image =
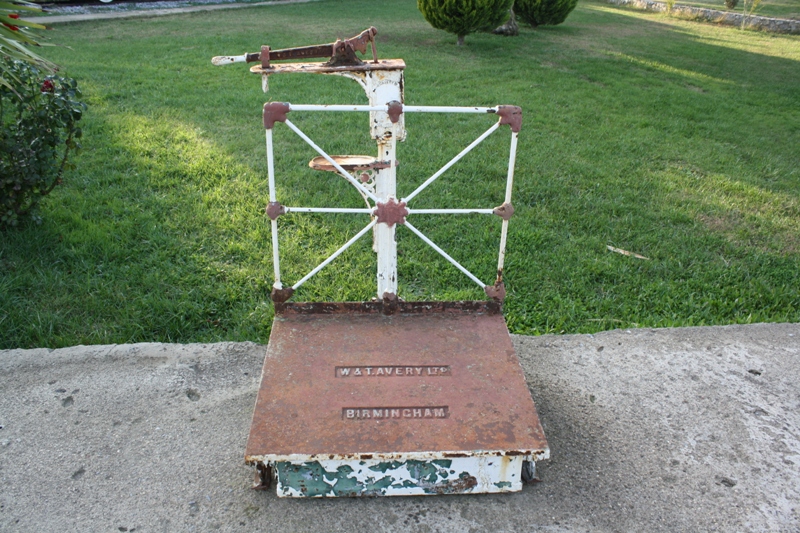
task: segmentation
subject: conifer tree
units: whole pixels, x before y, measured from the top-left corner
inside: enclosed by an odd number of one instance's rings
[[[534,27],[541,25],[556,25],[564,22],[568,15],[577,6],[577,0],[515,0],[514,5],[514,11],[520,18]]]
[[[467,34],[496,27],[507,19],[509,11],[514,0],[417,0],[418,7],[424,17],[434,28],[441,29],[454,34],[458,37],[457,45],[461,46],[464,42],[464,38]]]

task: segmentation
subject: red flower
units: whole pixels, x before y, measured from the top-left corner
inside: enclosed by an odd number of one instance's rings
[[[12,19],[18,19],[19,17],[19,15],[14,13],[10,14],[8,14],[8,17]]]
[[[12,31],[18,31],[19,29],[18,27],[14,25],[10,25],[5,23],[2,24]]]
[[[41,92],[53,92],[54,90],[54,85],[52,81],[48,79],[45,79],[41,87]]]

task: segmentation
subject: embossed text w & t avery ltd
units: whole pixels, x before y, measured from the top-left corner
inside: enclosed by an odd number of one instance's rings
[[[451,376],[451,368],[449,365],[437,366],[423,365],[425,366],[404,366],[394,365],[392,366],[337,366],[335,369],[335,374],[338,378],[361,377],[420,377]]]

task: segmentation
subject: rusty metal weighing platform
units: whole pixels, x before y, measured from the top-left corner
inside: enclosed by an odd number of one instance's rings
[[[272,224],[274,320],[245,455],[246,463],[256,466],[256,488],[269,488],[274,480],[279,497],[323,497],[514,492],[535,477],[535,462],[549,457],[549,449],[502,314],[505,289],[502,278],[508,225],[513,212],[511,201],[516,144],[523,114],[516,106],[476,107],[406,106],[403,101],[403,60],[377,60],[374,27],[355,37],[325,45],[279,50],[263,46],[258,53],[213,58],[213,64],[257,62],[250,70],[261,75],[265,92],[270,74],[302,72],[344,76],[356,80],[366,92],[370,105],[298,105],[274,101],[264,105],[270,199],[266,210]],[[406,197],[396,198],[397,142],[405,139],[404,115],[412,113],[471,113],[496,116],[497,122]],[[456,209],[413,209],[412,200],[487,137],[506,124],[511,128],[511,141],[505,199],[496,207]],[[280,204],[275,183],[273,135],[277,123],[285,124],[319,154],[308,164],[312,169],[334,172],[347,180],[364,198],[367,208],[295,207]],[[488,301],[438,302],[404,302],[397,294],[397,256],[395,230],[406,227],[484,289]],[[278,218],[293,213],[349,213],[369,219],[365,227],[331,256],[290,287],[282,285],[278,233]],[[498,276],[492,285],[483,283],[407,220],[420,213],[450,215],[480,213],[501,218]],[[296,289],[370,231],[377,256],[377,297],[367,302],[289,302]],[[287,118],[290,112],[369,112],[371,137],[377,141],[377,156],[330,156]],[[328,62],[272,63],[276,61],[328,57]],[[355,52],[365,53],[371,45],[373,61],[361,61]]]

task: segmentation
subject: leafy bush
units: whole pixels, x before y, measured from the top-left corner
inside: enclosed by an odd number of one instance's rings
[[[31,51],[30,46],[43,46],[51,44],[41,42],[36,30],[48,29],[43,25],[20,18],[19,12],[25,12],[29,14],[42,12],[41,8],[35,4],[22,0],[2,0],[0,4],[0,57],[16,59],[30,63],[36,64],[49,72],[54,72],[55,65]],[[11,89],[14,78],[12,73],[5,71],[8,63],[0,62],[0,85]]]
[[[514,6],[514,10],[517,16],[534,27],[541,25],[555,25],[563,23],[569,14],[577,6],[577,0],[515,0]]]
[[[724,0],[725,6],[729,9],[735,9],[738,4],[738,0]]]
[[[19,220],[27,216],[39,221],[36,211],[39,202],[59,184],[71,150],[79,148],[78,140],[81,136],[81,130],[77,125],[86,107],[79,99],[81,95],[75,80],[54,75],[45,75],[35,66],[28,63],[2,57],[3,70],[9,73],[14,81],[14,89],[0,84],[0,228],[17,225]]]
[[[507,20],[513,0],[417,0],[418,8],[426,20],[434,27],[457,35],[458,39],[457,43],[460,47],[464,42],[464,38],[467,34],[482,30],[488,30],[501,24]]]

